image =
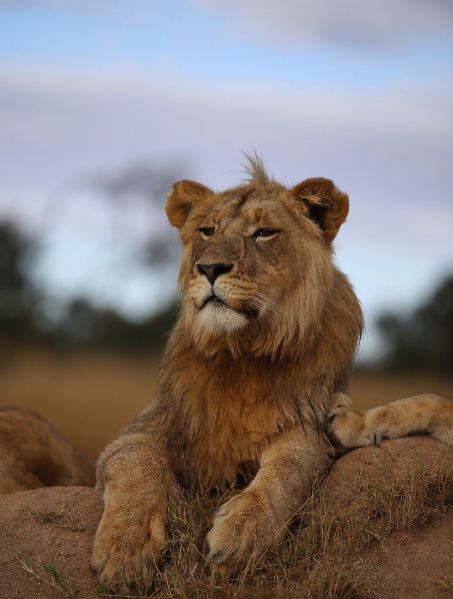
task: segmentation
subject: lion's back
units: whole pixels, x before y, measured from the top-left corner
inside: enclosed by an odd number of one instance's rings
[[[48,486],[63,485],[79,485],[94,486],[94,468],[92,463],[84,457],[42,417],[32,410],[26,408],[10,407],[0,408],[0,494],[4,494]]]

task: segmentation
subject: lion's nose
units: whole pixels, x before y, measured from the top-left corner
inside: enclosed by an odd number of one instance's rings
[[[211,284],[214,284],[215,281],[220,275],[225,274],[231,271],[233,267],[233,263],[228,265],[223,263],[215,263],[213,264],[197,264],[197,268],[200,274],[205,275]]]

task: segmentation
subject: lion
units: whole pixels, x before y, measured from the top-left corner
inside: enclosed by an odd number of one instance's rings
[[[34,411],[23,408],[4,407],[0,409],[0,495],[50,486],[95,486],[95,463],[85,457],[68,441],[61,436],[50,424]]]
[[[312,177],[289,189],[268,176],[260,158],[249,158],[248,179],[238,186],[219,193],[188,179],[174,184],[166,209],[170,223],[178,229],[183,246],[179,283],[182,296],[179,318],[169,338],[154,400],[103,452],[97,464],[97,488],[104,489],[105,509],[95,539],[91,566],[108,585],[127,588],[128,580],[151,580],[159,566],[167,536],[167,499],[174,486],[213,488],[231,484],[240,473],[247,477],[250,484],[216,511],[206,544],[208,558],[216,568],[233,568],[282,541],[292,517],[310,493],[314,481],[327,471],[336,455],[333,443],[346,449],[383,440],[422,431],[441,441],[453,440],[453,402],[436,395],[420,395],[362,413],[356,412],[346,394],[349,374],[363,327],[362,309],[350,283],[333,262],[333,240],[348,214],[349,198],[328,179]]]

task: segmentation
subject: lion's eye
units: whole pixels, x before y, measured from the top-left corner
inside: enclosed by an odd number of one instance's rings
[[[255,232],[254,236],[259,237],[270,237],[277,233],[278,231],[273,229],[267,228],[260,228]]]
[[[204,228],[201,228],[199,229],[203,236],[208,237],[212,236],[214,234],[215,230],[215,228],[213,227],[208,227]]]

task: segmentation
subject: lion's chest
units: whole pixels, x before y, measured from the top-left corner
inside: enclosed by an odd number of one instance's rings
[[[281,400],[285,394],[282,389],[278,390],[267,380],[260,378],[259,374],[229,369],[206,369],[187,384],[180,383],[179,388],[177,425],[173,429],[170,443],[173,447],[175,467],[188,482],[199,482],[209,485],[215,485],[234,480],[235,475],[245,467],[257,468],[262,450],[273,436],[294,422],[294,410],[287,401]]]

